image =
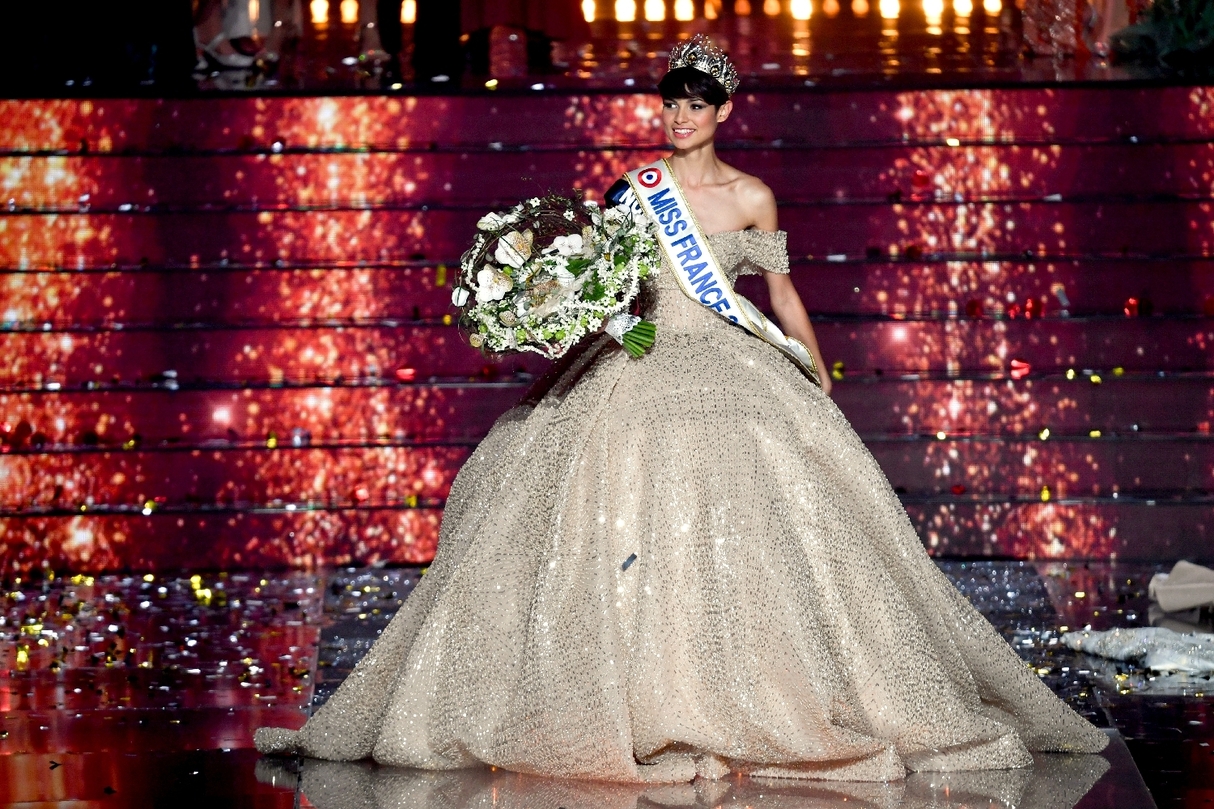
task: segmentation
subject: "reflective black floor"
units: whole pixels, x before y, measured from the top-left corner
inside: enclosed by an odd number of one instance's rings
[[[260,782],[289,787],[296,783],[304,798],[319,809],[354,809],[358,807],[416,806],[431,809],[472,809],[476,807],[611,807],[615,809],[668,806],[710,809],[717,807],[750,807],[754,809],[783,809],[787,807],[933,807],[955,809],[966,807],[1034,807],[1038,809],[1070,809],[1074,807],[1146,807],[1151,801],[1121,739],[1115,733],[1105,754],[1093,756],[1038,755],[1032,769],[975,773],[915,773],[901,783],[835,783],[737,777],[715,782],[698,780],[690,784],[649,786],[560,781],[497,771],[463,771],[443,773],[395,770],[368,765],[307,761],[300,763],[261,761],[256,770]]]
[[[567,806],[973,806],[1148,806],[1144,782],[1159,806],[1203,806],[1214,794],[1213,732],[1206,678],[1160,677],[1072,653],[1057,640],[1066,628],[1147,625],[1152,619],[1145,586],[1154,568],[1138,565],[944,561],[940,566],[1057,693],[1116,738],[1103,757],[1040,757],[1034,772],[915,776],[898,785],[838,785],[739,780],[652,789],[564,783],[494,772],[410,773],[363,766],[261,760],[251,749],[252,731],[265,724],[298,726],[311,708],[323,702],[366,650],[417,581],[419,569],[340,570],[323,573],[76,577],[70,579],[8,581],[0,608],[0,805],[113,806]],[[1202,615],[1189,615],[1190,626],[1208,629]]]

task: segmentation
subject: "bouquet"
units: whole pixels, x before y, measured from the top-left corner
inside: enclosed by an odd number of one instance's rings
[[[621,205],[602,212],[597,205],[556,195],[528,199],[503,212],[489,213],[479,220],[473,244],[461,259],[461,270],[451,303],[462,310],[460,323],[468,332],[471,345],[492,352],[531,351],[553,359],[561,357],[588,334],[596,332],[606,323],[606,332],[623,345],[631,356],[640,357],[654,342],[656,327],[629,312],[640,291],[640,282],[657,274],[661,256],[648,217],[636,217]]]

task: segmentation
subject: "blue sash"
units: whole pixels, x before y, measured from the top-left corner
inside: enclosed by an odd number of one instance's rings
[[[625,176],[630,186],[619,201],[638,213],[644,213],[656,223],[656,237],[672,267],[680,288],[686,296],[779,349],[814,383],[820,385],[817,367],[811,354],[800,341],[787,336],[746,298],[737,294],[713,255],[706,237],[694,217],[667,161],[663,159],[628,172]]]

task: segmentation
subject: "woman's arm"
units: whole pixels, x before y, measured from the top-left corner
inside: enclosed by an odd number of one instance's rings
[[[764,272],[772,308],[784,332],[803,343],[813,356],[823,391],[829,395],[832,388],[832,380],[820,350],[814,331],[802,302],[789,274],[769,272]],[[757,229],[774,232],[778,230],[777,210],[774,195],[765,184],[755,181],[754,185],[746,191],[746,208],[754,212],[754,225]]]
[[[798,339],[808,348],[814,359],[823,391],[829,395],[832,388],[832,381],[830,371],[823,358],[814,331],[802,302],[789,275],[780,273],[765,272],[764,276],[767,283],[771,305],[783,330],[788,336]]]

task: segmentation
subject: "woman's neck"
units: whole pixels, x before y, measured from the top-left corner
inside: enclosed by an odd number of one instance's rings
[[[716,157],[713,142],[709,141],[691,150],[676,150],[668,160],[680,184],[685,187],[696,188],[714,183],[720,171],[720,162]]]

